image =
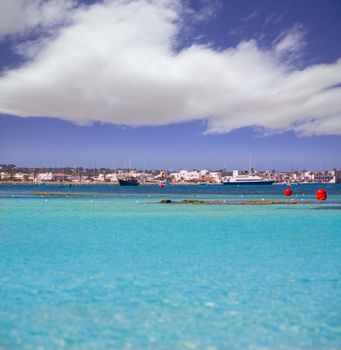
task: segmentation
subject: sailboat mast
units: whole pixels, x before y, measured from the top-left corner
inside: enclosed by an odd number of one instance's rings
[[[249,155],[249,175],[251,175],[251,155]]]

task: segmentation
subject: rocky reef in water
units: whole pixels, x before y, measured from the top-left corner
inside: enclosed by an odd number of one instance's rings
[[[262,200],[264,199],[256,200],[206,200],[188,199],[177,201],[172,200],[168,199],[164,199],[159,202],[162,204],[183,204],[206,205],[289,205],[306,204],[310,204],[314,202],[310,201],[302,201],[292,200],[288,201],[282,200]]]

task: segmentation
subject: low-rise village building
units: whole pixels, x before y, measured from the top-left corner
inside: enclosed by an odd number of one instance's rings
[[[105,181],[115,183],[119,182],[118,181],[118,177],[116,173],[109,173],[111,174],[107,174],[105,177]]]
[[[210,182],[219,183],[221,182],[222,177],[221,172],[209,172],[209,177]]]
[[[174,172],[170,174],[171,181],[174,182],[180,182],[181,180],[181,174],[178,172]]]
[[[44,173],[40,173],[36,175],[35,180],[37,182],[39,182],[52,181],[53,177],[53,176],[52,172],[48,172]]]

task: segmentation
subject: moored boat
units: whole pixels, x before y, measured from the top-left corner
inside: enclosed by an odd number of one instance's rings
[[[237,170],[234,170],[233,173],[232,177],[229,178],[228,181],[223,182],[223,185],[271,185],[275,182],[272,180],[260,177],[256,175],[250,174],[243,175],[239,175]]]
[[[122,186],[138,186],[139,184],[138,180],[136,178],[132,177],[131,178],[123,179],[118,179],[119,185]]]

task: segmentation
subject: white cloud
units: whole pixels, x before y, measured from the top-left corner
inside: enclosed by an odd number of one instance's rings
[[[291,130],[303,135],[324,134],[341,134],[341,88],[341,60],[331,64],[311,66],[303,70],[292,70],[292,62],[286,63],[279,57],[298,49],[300,37],[290,32],[275,43],[272,50],[261,50],[255,41],[247,41],[224,51],[216,51],[207,46],[194,45],[176,53],[174,48],[181,33],[183,8],[180,1],[167,0],[107,1],[103,3],[75,9],[70,14],[67,10],[64,14],[70,16],[68,25],[60,29],[52,39],[26,43],[21,52],[31,58],[23,67],[4,72],[0,79],[0,113],[25,117],[34,116],[56,117],[80,124],[91,123],[97,121],[135,126],[144,125],[158,125],[197,119],[208,120],[208,132],[221,133],[245,126],[255,125],[263,127],[272,132]],[[58,17],[61,21],[64,17],[60,12]]]
[[[302,25],[296,24],[288,31],[283,33],[279,36],[275,42],[275,46],[274,48],[275,52],[279,55],[298,54],[302,48],[306,45],[304,38],[305,34],[304,29]]]
[[[0,9],[0,40],[12,35],[20,35],[28,32],[38,27],[41,29],[48,29],[62,24],[66,22],[69,16],[69,12],[76,6],[76,0],[1,0]]]

